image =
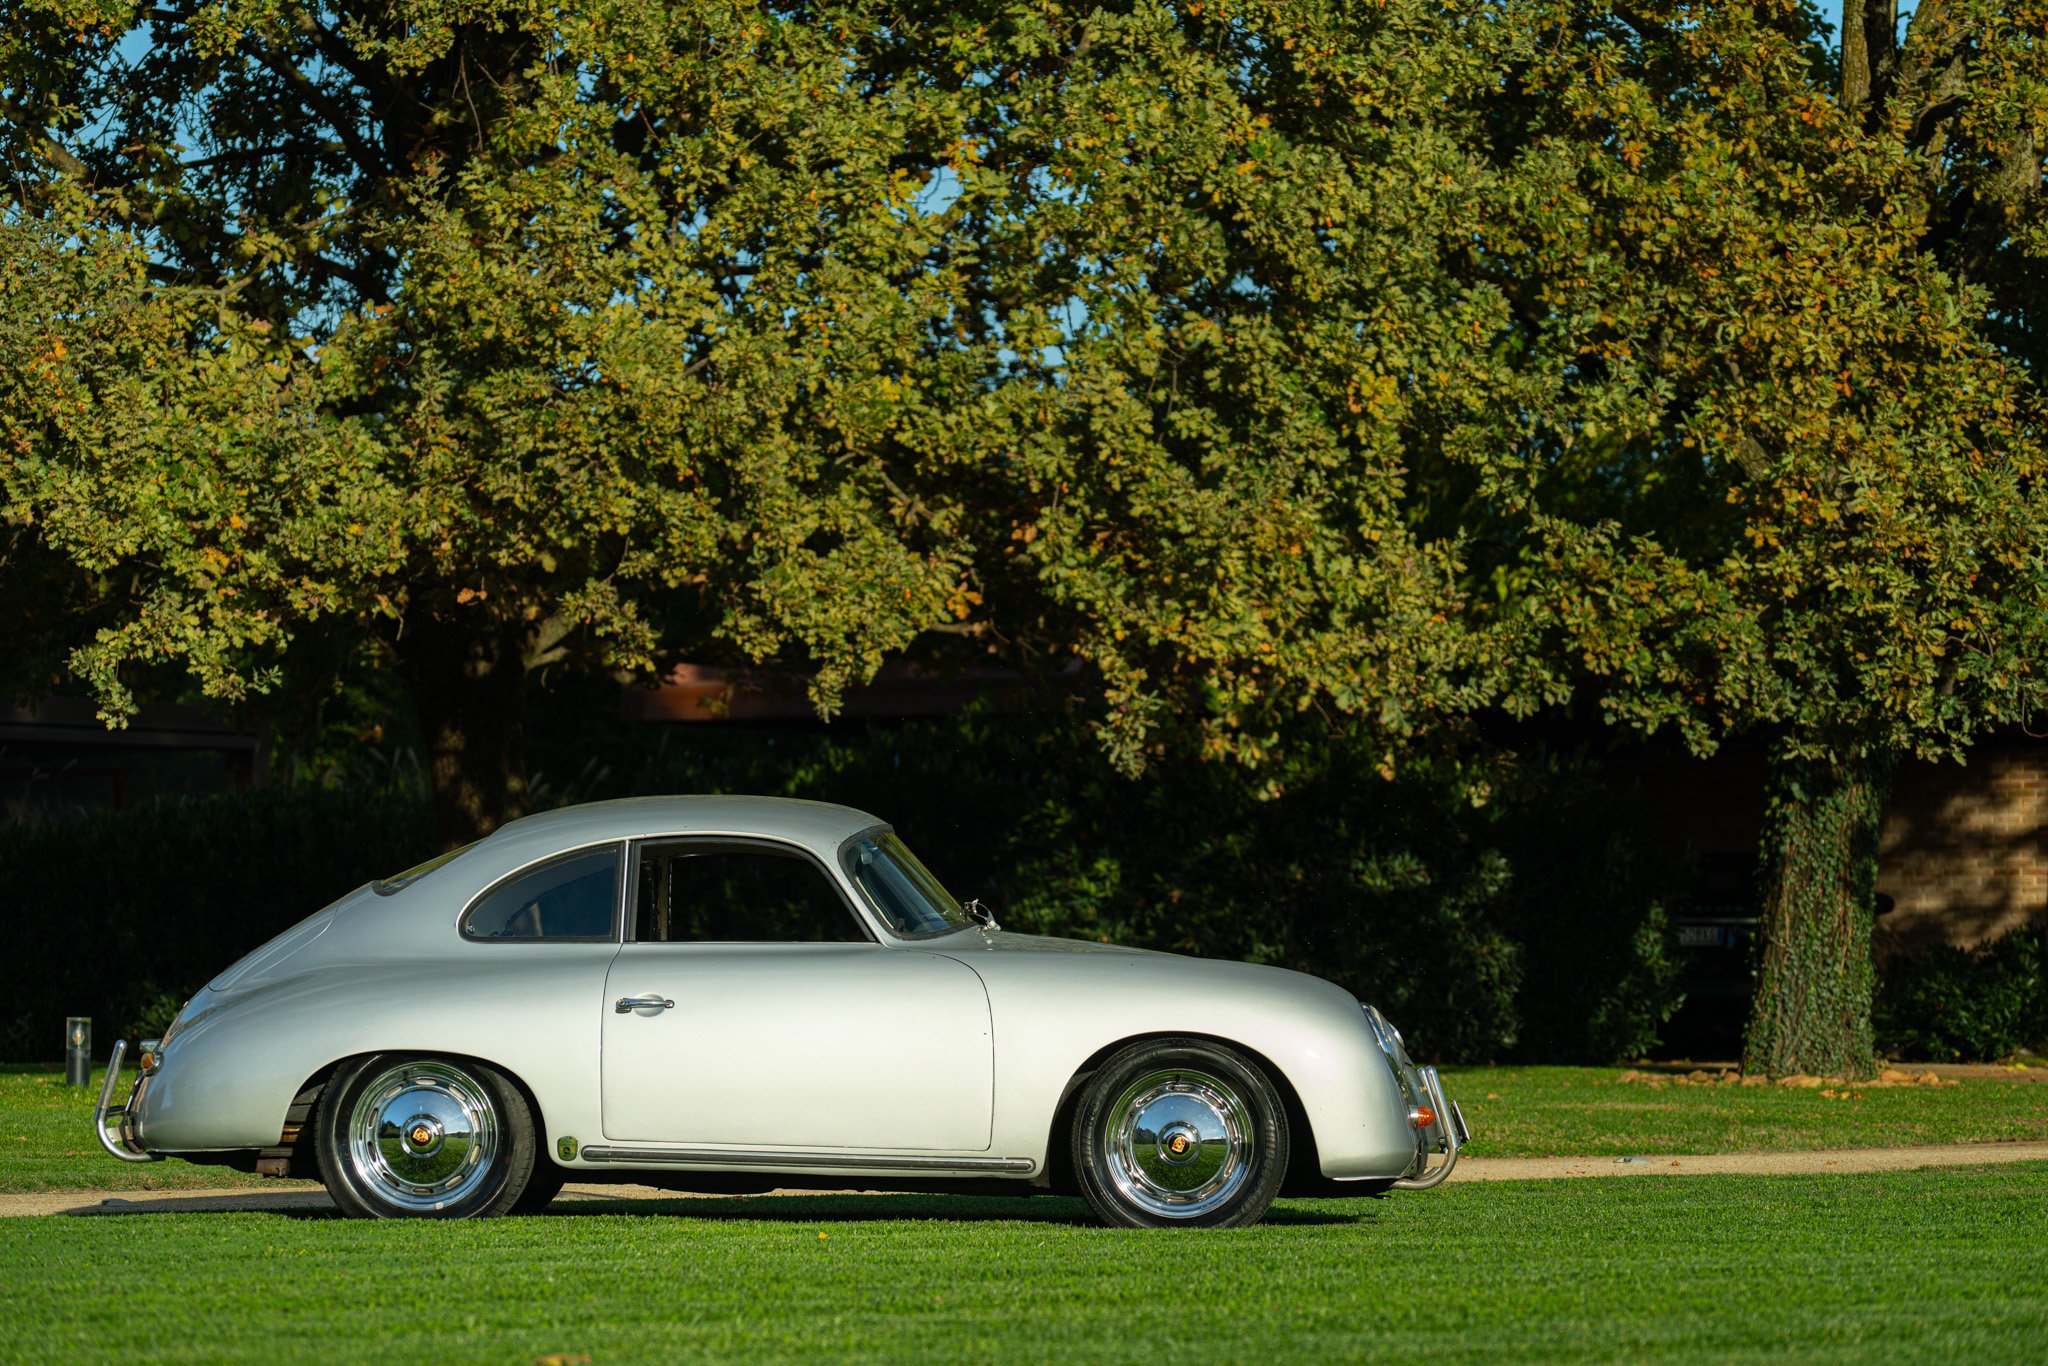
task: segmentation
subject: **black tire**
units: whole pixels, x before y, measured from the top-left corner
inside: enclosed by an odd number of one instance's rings
[[[322,1095],[315,1138],[323,1179],[339,1211],[352,1218],[487,1218],[512,1212],[533,1180],[538,1153],[532,1113],[520,1089],[496,1068],[474,1061],[424,1055],[386,1054],[366,1057],[344,1066]]]
[[[513,1215],[531,1215],[543,1212],[560,1192],[568,1180],[569,1172],[544,1156],[539,1156],[536,1161],[526,1186],[510,1211]]]
[[[1111,1056],[1087,1083],[1076,1108],[1071,1138],[1075,1174],[1085,1198],[1102,1222],[1121,1227],[1242,1227],[1259,1221],[1285,1181],[1290,1133],[1285,1105],[1263,1067],[1233,1047],[1204,1039],[1172,1037],[1134,1043]]]

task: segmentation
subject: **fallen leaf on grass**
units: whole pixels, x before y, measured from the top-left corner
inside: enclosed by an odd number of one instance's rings
[[[1931,1070],[1916,1074],[1897,1068],[1886,1068],[1880,1074],[1878,1079],[1868,1085],[1883,1087],[1908,1086],[1954,1086],[1960,1083],[1954,1079],[1944,1080]]]
[[[589,1354],[553,1353],[535,1357],[535,1366],[585,1366],[593,1360]]]
[[[1651,1073],[1630,1069],[1615,1078],[1618,1083],[1640,1084],[1657,1090],[1667,1086],[1694,1087],[1719,1087],[1753,1083],[1751,1079],[1731,1070],[1710,1071],[1705,1069],[1695,1069],[1683,1074],[1671,1073],[1665,1074]]]

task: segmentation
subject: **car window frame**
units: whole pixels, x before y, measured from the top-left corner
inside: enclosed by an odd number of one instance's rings
[[[824,860],[805,844],[772,836],[692,832],[679,834],[644,836],[629,841],[626,875],[622,891],[620,941],[622,948],[682,949],[720,947],[764,947],[855,948],[880,945],[882,941],[865,910]],[[646,851],[689,844],[768,847],[810,864],[833,893],[863,938],[836,940],[746,939],[643,941],[637,939],[638,884]]]
[[[886,823],[878,823],[858,830],[842,839],[835,851],[835,859],[839,866],[839,873],[850,893],[861,903],[864,915],[873,921],[893,942],[908,945],[925,946],[937,940],[971,932],[979,928],[973,924],[949,927],[945,929],[912,933],[897,930],[859,882],[851,870],[850,861],[851,852],[861,840],[897,833],[894,827]]]
[[[620,944],[628,890],[629,840],[613,838],[555,852],[527,863],[495,879],[467,900],[456,918],[456,928],[461,941],[468,944],[502,946]],[[474,935],[469,930],[469,918],[483,902],[508,885],[554,864],[584,857],[605,849],[612,850],[617,878],[613,897],[611,929],[603,936],[550,936],[519,938]]]

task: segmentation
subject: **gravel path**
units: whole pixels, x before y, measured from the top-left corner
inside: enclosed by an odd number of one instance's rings
[[[1648,1175],[1749,1174],[1778,1175],[1877,1172],[1933,1167],[2048,1160],[2048,1142],[2021,1142],[1648,1157],[1570,1157],[1462,1159],[1449,1179],[1453,1182]]]
[[[2048,1141],[1650,1157],[1463,1158],[1449,1180],[1453,1182],[1661,1175],[1743,1174],[1757,1175],[1838,1174],[2048,1160]],[[303,1212],[332,1210],[328,1195],[316,1187],[296,1186],[271,1190],[131,1191],[112,1196],[99,1192],[43,1192],[0,1195],[0,1217],[59,1215],[107,1215],[180,1212]],[[564,1189],[562,1202],[684,1198],[684,1193],[637,1185],[571,1185]],[[778,1191],[771,1194],[810,1195],[816,1191]]]

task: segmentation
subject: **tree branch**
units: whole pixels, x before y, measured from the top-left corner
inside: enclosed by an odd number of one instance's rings
[[[1892,87],[1898,58],[1896,0],[1844,0],[1842,24],[1842,74],[1841,103],[1846,109],[1863,111],[1866,127],[1874,125]]]
[[[30,139],[61,172],[91,184],[96,180],[91,168],[37,126],[15,102],[4,94],[0,94],[0,114],[10,123],[23,130],[36,129],[29,134]]]
[[[1900,99],[1930,101],[1935,97],[1926,90],[1931,77],[1938,70],[1943,71],[1945,80],[1958,60],[1962,34],[1951,34],[1945,43],[1933,36],[1947,19],[1945,0],[1922,0],[1909,23],[1906,39],[1898,58],[1894,90]]]
[[[345,71],[367,90],[385,85],[384,73],[374,66],[363,61],[341,37],[317,22],[309,8],[301,8],[294,16],[294,23],[300,32],[311,39],[323,57]]]
[[[1640,37],[1655,41],[1668,41],[1673,35],[1669,27],[1657,21],[1638,14],[1629,6],[1622,4],[1614,4],[1609,7],[1612,14],[1637,32]]]
[[[333,99],[332,95],[282,54],[274,51],[259,37],[252,37],[248,47],[254,59],[295,89],[308,109],[326,121],[364,175],[373,180],[389,175],[390,168],[386,160],[364,141],[347,111]]]
[[[368,302],[381,304],[389,302],[388,282],[363,268],[324,256],[314,256],[311,263],[355,288],[361,298]]]

